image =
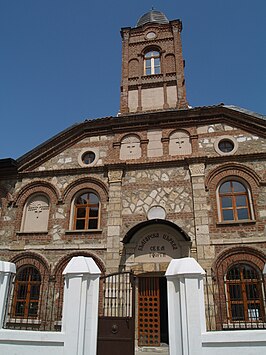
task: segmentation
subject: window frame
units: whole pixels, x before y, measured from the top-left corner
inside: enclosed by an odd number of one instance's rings
[[[227,303],[227,316],[229,321],[233,323],[252,323],[265,322],[264,294],[263,285],[263,276],[260,270],[246,262],[239,262],[241,263],[234,264],[230,266],[224,276],[224,284]],[[232,305],[243,305],[243,319],[233,319]],[[230,286],[239,286],[240,294],[240,300],[235,299],[233,301],[230,290]],[[244,277],[244,273],[243,271],[244,267],[247,267],[253,270],[253,271],[257,276],[257,278],[248,279]],[[247,285],[251,285],[256,286],[256,291],[259,297],[248,297]],[[235,268],[238,268],[240,277],[232,280],[228,279],[228,275],[230,271]],[[259,306],[258,308],[254,308],[256,310],[259,309],[258,317],[254,318],[250,318],[249,311],[253,309],[248,307],[250,305]]]
[[[77,159],[80,166],[85,168],[92,167],[98,164],[99,160],[99,148],[97,147],[88,147],[81,149],[81,150],[78,155]],[[88,164],[84,163],[83,158],[86,153],[93,153],[95,156],[94,160]]]
[[[218,216],[218,222],[224,224],[237,223],[254,222],[255,218],[254,213],[252,201],[252,196],[250,188],[247,182],[243,180],[236,176],[230,176],[220,181],[217,187],[216,192],[216,196]],[[220,191],[221,186],[226,182],[230,182],[230,186],[232,186],[232,182],[237,182],[241,184],[245,189],[245,193],[243,192],[235,193],[231,191],[227,193],[221,194]],[[232,208],[222,208],[222,198],[227,196],[232,198]],[[247,209],[248,215],[248,219],[238,219],[237,210],[244,207]],[[226,220],[223,217],[223,211],[227,209],[233,210],[234,219]],[[245,196],[247,202],[245,206],[237,206],[236,201],[236,196]]]
[[[162,73],[161,66],[161,54],[159,50],[155,48],[156,49],[151,49],[147,50],[144,54],[144,74],[145,76],[158,75]],[[155,62],[156,59],[159,59],[159,65],[156,65]],[[159,67],[159,73],[157,73],[155,72],[157,67]],[[147,63],[149,59],[150,60],[150,64],[148,67]],[[156,54],[152,54],[151,56],[147,56],[151,53],[158,53]],[[147,73],[148,69],[150,69],[150,73]]]
[[[16,319],[38,319],[40,310],[41,299],[40,297],[42,293],[42,277],[40,272],[35,266],[31,265],[25,265],[19,269],[16,275],[14,283],[14,288],[12,304],[11,313],[12,317]],[[27,273],[27,280],[19,280],[19,277],[26,269],[35,270],[38,272],[40,280],[36,281],[31,280],[33,273]],[[18,293],[20,285],[26,285],[26,293],[25,297],[18,297]],[[38,299],[31,298],[31,292],[32,288],[37,285],[39,286],[38,293]],[[18,302],[25,302],[23,314],[20,314],[16,312]],[[29,314],[30,304],[33,303],[37,303],[37,310],[36,314],[32,315]]]
[[[236,138],[232,136],[228,135],[224,135],[217,138],[214,143],[214,148],[217,153],[222,156],[234,155],[238,149],[238,142]],[[227,152],[222,151],[219,147],[219,144],[223,141],[229,141],[232,143],[233,147],[233,148],[231,151]]]
[[[101,218],[101,201],[99,196],[97,192],[93,190],[87,189],[89,190],[83,190],[78,192],[75,196],[72,203],[72,209],[71,223],[72,229],[73,231],[82,232],[88,232],[101,229],[100,228]],[[83,195],[86,194],[94,194],[98,199],[98,204],[93,203],[89,204],[79,204],[77,208],[76,200]],[[96,217],[90,217],[89,213],[91,207],[95,207],[96,205],[98,208],[98,216]],[[77,215],[78,211],[78,207],[81,208],[85,208],[85,217],[83,218],[78,218]],[[82,229],[77,229],[77,220],[84,220],[85,222],[85,227]],[[88,228],[89,226],[89,221],[91,220],[97,220],[97,228]]]

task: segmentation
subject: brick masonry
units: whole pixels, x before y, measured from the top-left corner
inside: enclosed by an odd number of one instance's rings
[[[124,246],[121,242],[129,230],[137,224],[147,220],[148,211],[153,206],[161,206],[165,211],[165,218],[182,228],[191,239],[191,255],[196,256],[203,266],[211,267],[222,248],[244,245],[264,251],[266,208],[265,163],[264,158],[265,138],[226,125],[226,134],[237,138],[241,134],[241,140],[235,153],[226,157],[226,163],[223,156],[218,154],[214,147],[215,140],[224,136],[225,128],[224,124],[211,124],[207,126],[199,126],[197,130],[199,134],[193,140],[193,147],[191,155],[184,156],[180,155],[172,156],[167,153],[169,141],[164,142],[163,137],[168,137],[175,130],[167,128],[160,128],[164,148],[161,152],[161,156],[147,157],[147,149],[142,148],[141,157],[137,159],[121,160],[119,156],[119,148],[115,144],[132,132],[125,129],[123,133],[83,138],[80,142],[75,143],[33,169],[33,173],[20,171],[17,180],[2,179],[1,184],[1,220],[0,224],[1,250],[1,259],[10,260],[16,253],[31,251],[45,256],[51,266],[70,252],[86,250],[100,259],[108,271],[115,271],[122,267],[121,260]],[[221,180],[233,176],[243,179],[250,189],[254,219],[247,223],[221,224],[218,219],[217,186]],[[97,193],[101,201],[101,220],[99,230],[89,231],[73,231],[71,225],[73,200],[77,193],[85,189],[90,189]],[[21,224],[25,204],[28,198],[37,193],[42,193],[49,197],[50,202],[49,221],[46,233],[38,233],[21,231]],[[96,146],[99,150],[98,162],[92,167],[84,168],[79,165],[79,153],[86,146],[88,151]],[[148,146],[146,128],[138,131],[139,138]],[[193,162],[202,158],[208,159],[207,163]],[[194,127],[186,127],[187,132],[194,132]]]
[[[42,265],[56,278],[73,255],[92,256],[104,274],[132,269],[136,274],[156,272],[162,276],[168,265],[168,257],[194,256],[204,269],[218,268],[221,263],[228,265],[234,261],[251,262],[261,270],[266,260],[266,142],[265,117],[220,105],[211,107],[188,108],[186,100],[181,42],[181,21],[173,21],[165,26],[154,24],[142,28],[126,29],[122,31],[123,48],[122,63],[121,115],[83,122],[67,130],[13,162],[0,161],[0,260],[17,262],[18,267],[40,260]],[[217,189],[220,183],[227,179],[236,179],[244,183],[249,192],[251,219],[243,222],[220,223]],[[130,90],[143,90],[147,87],[162,87],[165,92],[173,73],[174,79],[170,82],[177,87],[177,99],[175,108],[169,109],[165,93],[163,108],[146,113],[139,105],[136,113],[128,113],[128,94]],[[73,206],[76,195],[84,191],[93,191],[100,199],[99,227],[93,230],[73,230]],[[49,200],[49,217],[47,230],[38,232],[23,230],[21,226],[28,199],[35,194],[45,195]],[[143,66],[143,51],[156,45],[163,51],[163,74],[149,78],[143,78],[140,70]],[[148,255],[135,256],[142,231],[148,231],[143,242],[150,251],[153,259]],[[219,141],[230,138],[234,145],[234,152],[226,154],[219,151]],[[95,160],[87,165],[82,162],[84,152],[94,152]],[[145,37],[150,30],[158,34],[155,40],[147,41]],[[150,212],[152,207],[156,207],[159,215],[154,217]],[[166,57],[175,53],[175,62]],[[171,255],[165,255],[165,250],[171,250]],[[160,243],[160,238],[165,238],[165,244]],[[182,148],[184,137],[187,145]]]

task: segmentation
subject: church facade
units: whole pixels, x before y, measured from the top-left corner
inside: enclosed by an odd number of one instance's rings
[[[22,319],[27,316],[38,317],[38,292],[33,293],[34,284],[56,279],[72,256],[82,255],[92,257],[105,275],[130,270],[138,279],[136,303],[136,338],[139,345],[159,345],[167,341],[166,296],[165,272],[171,258],[194,257],[206,271],[215,270],[226,295],[227,302],[226,317],[229,322],[265,324],[264,282],[262,272],[266,259],[266,117],[235,106],[221,105],[191,108],[187,104],[181,38],[182,24],[180,20],[169,21],[163,13],[153,10],[140,18],[134,28],[122,28],[122,70],[120,112],[118,116],[85,121],[70,127],[18,159],[0,159],[0,259],[17,264],[17,273],[13,294],[12,312]],[[154,295],[161,307],[152,305],[151,318],[143,316],[140,304]],[[160,325],[159,339],[153,337],[152,329],[156,323]],[[19,290],[22,284],[29,292]]]

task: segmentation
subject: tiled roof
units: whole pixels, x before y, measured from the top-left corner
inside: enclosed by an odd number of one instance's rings
[[[247,114],[251,116],[253,116],[261,119],[266,120],[266,116],[243,108],[237,106],[231,105],[225,105],[223,106],[232,110]]]

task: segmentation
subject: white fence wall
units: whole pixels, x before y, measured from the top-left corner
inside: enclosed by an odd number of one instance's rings
[[[223,355],[227,354],[234,355],[266,355],[266,330],[243,330],[241,331],[236,331],[210,332],[202,334],[202,347],[204,355]]]
[[[71,260],[64,271],[65,281],[62,328],[62,332],[29,331],[4,329],[3,325],[10,281],[15,271],[15,264],[0,261],[0,354],[17,355],[96,355],[99,283],[100,271],[92,259],[83,257],[76,257]],[[228,353],[235,355],[266,355],[266,330],[252,330],[213,332],[206,332],[203,284],[204,271],[193,258],[184,258],[171,261],[166,273],[168,289],[168,300],[170,355],[224,355]]]
[[[166,273],[168,289],[169,338],[170,342],[169,345],[170,355],[224,355],[228,353],[234,355],[266,355],[266,330],[218,331],[206,332],[206,326],[203,285],[203,279],[205,272],[194,258],[184,258],[171,261]],[[266,272],[266,267],[263,272]]]
[[[12,276],[15,272],[15,265],[11,263],[0,261],[0,354],[17,355],[86,355],[84,354],[96,355],[98,312],[99,278],[101,273],[99,269],[92,258],[76,257],[71,259],[64,271],[65,279],[63,311],[62,328],[62,332],[54,332],[18,330],[12,330],[4,329],[3,325],[6,308],[9,287]]]

